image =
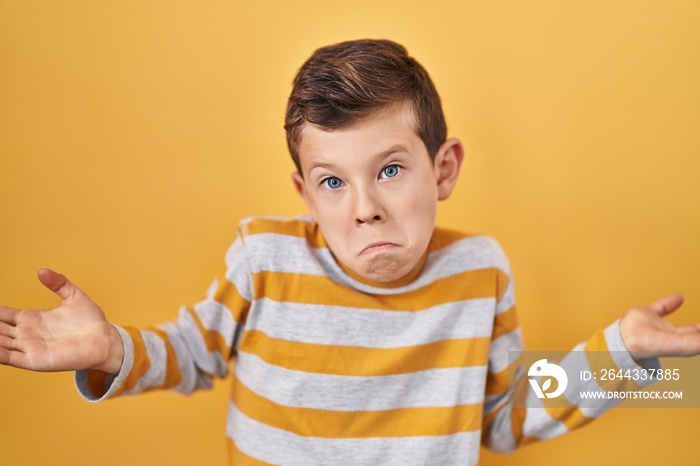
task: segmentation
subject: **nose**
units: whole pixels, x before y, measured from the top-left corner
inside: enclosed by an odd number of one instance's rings
[[[379,194],[374,189],[364,187],[357,190],[354,197],[354,207],[355,225],[360,226],[381,222],[385,220],[386,214],[382,206],[382,201]]]

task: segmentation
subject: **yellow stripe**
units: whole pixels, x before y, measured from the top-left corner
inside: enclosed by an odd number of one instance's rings
[[[167,355],[168,355],[167,360],[164,383],[163,387],[166,388],[176,386],[180,384],[182,380],[182,377],[179,368],[176,354],[174,349],[166,332],[157,328],[149,328],[149,330],[158,335],[165,343]]]
[[[518,446],[524,446],[541,441],[542,440],[538,438],[533,436],[522,436],[518,444]]]
[[[229,448],[229,464],[237,466],[275,466],[271,463],[267,463],[252,457],[242,452],[236,445],[234,441],[229,438],[228,440]]]
[[[326,248],[327,246],[316,224],[312,224],[299,220],[281,220],[261,218],[256,218],[243,226],[241,232],[245,241],[245,236],[270,233],[291,236],[301,238],[305,238],[309,244],[316,248]]]
[[[236,286],[226,279],[223,275],[218,281],[218,286],[216,291],[213,296],[214,300],[224,305],[232,314],[233,320],[238,323],[244,322],[248,310],[250,306],[250,302],[241,296]]]
[[[446,247],[458,241],[474,235],[467,234],[453,230],[439,227],[436,227],[431,238],[428,248],[428,252],[433,252]]]
[[[232,395],[233,401],[239,410],[251,418],[272,427],[306,437],[342,438],[400,437],[445,435],[479,430],[481,425],[482,403],[436,408],[408,408],[380,411],[335,411],[306,408],[287,407],[273,402],[255,393],[234,377]]]
[[[508,374],[509,367],[497,373],[493,373],[489,372],[487,375],[485,394],[490,396],[495,395],[499,395],[503,394],[507,392],[509,388],[509,372]]]
[[[313,247],[320,248],[327,248],[327,245],[317,225],[294,219],[286,220],[263,218],[256,218],[244,225],[241,231],[244,236],[248,235],[263,234],[267,233],[285,235],[301,238],[305,238]],[[433,252],[439,250],[467,237],[474,236],[445,228],[436,227],[431,238],[428,248],[428,252]]]
[[[496,293],[497,301],[500,303],[510,282],[510,278],[506,274],[499,270],[497,272],[497,295]]]
[[[89,388],[93,395],[99,398],[103,396],[107,391],[105,388],[105,382],[108,374],[102,371],[90,369],[87,374],[87,383]]]
[[[337,375],[360,376],[375,376],[410,373],[428,369],[464,367],[486,365],[489,351],[489,337],[480,338],[447,340],[422,345],[393,348],[375,348],[327,345],[295,342],[274,339],[259,331],[244,332],[238,351],[255,354],[268,363],[295,371]]]
[[[495,316],[492,338],[494,340],[505,334],[510,333],[518,328],[518,320],[515,306],[504,312]]]
[[[230,356],[230,348],[225,339],[218,331],[206,329],[203,325],[197,313],[191,306],[187,306],[186,309],[191,316],[195,323],[208,351],[212,352],[214,351],[218,352],[223,356],[226,361]]]
[[[121,387],[117,390],[113,396],[117,396],[123,392],[134,388],[143,375],[147,372],[151,365],[147,355],[147,351],[140,332],[139,329],[131,327],[126,327],[125,330],[130,336],[132,340],[134,349],[134,359],[132,368],[123,383]]]
[[[419,289],[404,293],[389,295],[371,295],[350,289],[334,281],[330,277],[292,273],[272,272],[268,271],[253,274],[253,300],[264,297],[280,302],[291,302],[307,304],[327,305],[331,303],[337,306],[371,309],[390,310],[420,311],[436,305],[477,298],[494,298],[497,292],[496,285],[496,268],[487,268],[465,272],[438,280]]]

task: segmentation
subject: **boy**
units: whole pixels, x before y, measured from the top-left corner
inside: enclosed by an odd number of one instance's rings
[[[523,399],[532,397],[524,377],[510,385],[508,378],[508,351],[522,351],[522,340],[515,312],[514,287],[509,265],[499,246],[491,238],[461,234],[435,227],[436,203],[449,197],[456,183],[464,153],[459,139],[448,139],[439,97],[427,73],[401,46],[389,41],[349,41],[320,49],[299,69],[289,101],[285,125],[289,148],[297,168],[292,181],[310,210],[310,217],[288,219],[253,218],[241,223],[239,236],[226,254],[226,270],[212,285],[204,302],[180,310],[179,320],[149,329],[120,328],[109,323],[98,306],[63,276],[42,268],[38,279],[63,299],[62,306],[45,312],[0,308],[0,363],[39,371],[76,370],[77,387],[87,399],[95,401],[156,388],[170,388],[187,393],[211,386],[211,378],[228,376],[228,360],[235,360],[227,426],[232,464],[341,465],[423,464],[427,465],[477,464],[480,442],[498,451],[510,452],[519,444],[555,436],[599,416],[604,409],[584,409],[570,403],[560,410],[523,408]],[[658,361],[641,357],[700,353],[700,330],[697,326],[675,327],[660,318],[680,307],[683,298],[673,294],[645,307],[629,310],[621,319],[576,348],[588,352],[608,350],[620,369],[654,368]],[[561,364],[583,370],[590,369],[579,350]],[[573,394],[580,382],[568,383]]]

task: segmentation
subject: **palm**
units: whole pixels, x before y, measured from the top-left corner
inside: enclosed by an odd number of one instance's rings
[[[43,284],[59,295],[63,302],[59,307],[47,310],[22,310],[0,307],[0,363],[36,371],[48,371],[79,370],[94,367],[104,362],[109,354],[110,335],[114,328],[107,322],[101,309],[82,292],[61,275],[44,269],[40,272],[39,277]]]
[[[700,353],[700,324],[676,326],[664,319],[665,316],[673,312],[683,304],[683,298],[679,295],[671,295],[660,299],[649,305],[629,310],[622,318],[620,324],[623,340],[633,357],[638,360],[650,357],[677,356],[692,356]]]

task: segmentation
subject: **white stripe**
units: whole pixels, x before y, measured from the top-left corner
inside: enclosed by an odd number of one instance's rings
[[[188,352],[186,343],[179,334],[179,331],[175,323],[170,322],[158,325],[158,327],[167,333],[171,344],[177,356],[178,369],[181,377],[181,383],[171,389],[181,393],[190,394],[198,387],[197,384],[198,383],[196,369]],[[157,364],[165,364],[165,361],[158,361]],[[202,388],[209,388],[206,384]]]
[[[498,243],[491,238],[484,236],[467,237],[430,254],[419,277],[406,286],[386,289],[372,286],[356,281],[343,271],[327,248],[313,249],[304,238],[274,233],[261,233],[245,237],[245,247],[251,266],[251,273],[258,273],[267,271],[275,272],[316,275],[326,275],[338,282],[363,292],[381,295],[395,294],[414,290],[433,283],[437,280],[469,271],[495,267],[510,275],[510,266]]]
[[[524,351],[523,340],[520,327],[517,328],[517,329],[509,333],[502,335],[492,342],[489,351],[489,372],[494,373],[498,373],[507,368],[509,364],[509,351],[518,353]]]
[[[407,374],[371,377],[354,377],[298,372],[271,365],[254,355],[241,352],[234,370],[240,381],[250,389],[271,401],[289,407],[307,408],[340,411],[388,410],[402,408],[427,407],[445,407],[481,403],[486,374],[486,365],[463,368],[435,369]]]
[[[190,354],[193,358],[196,366],[200,369],[214,375],[219,375],[224,376],[227,372],[227,362],[222,358],[221,354],[215,351],[210,352],[206,347],[206,343],[190,313],[182,307],[178,324],[180,330],[179,335],[186,344]]]
[[[140,393],[140,392],[149,387],[162,386],[165,379],[165,365],[154,362],[157,361],[163,361],[166,357],[166,349],[165,344],[161,337],[151,331],[144,330],[140,330],[140,334],[144,343],[146,350],[146,354],[151,363],[147,371],[143,374],[134,387],[124,392],[125,395]]]
[[[316,255],[330,254],[326,248],[315,249],[308,243],[306,238],[274,233],[260,233],[245,237],[245,248],[251,268],[251,273],[274,272],[314,275],[327,275],[319,260],[314,259]]]
[[[513,389],[510,389],[508,393],[497,397],[492,397],[488,402],[488,409],[485,404],[485,414],[489,413],[505,403],[511,403],[509,406],[505,406],[493,419],[489,435],[484,442],[485,446],[494,451],[501,453],[512,453],[517,447],[517,443],[512,433],[511,417]]]
[[[212,299],[208,299],[194,305],[194,309],[201,321],[203,326],[208,330],[215,331],[221,335],[228,346],[231,346],[233,336],[235,331],[236,323],[233,318],[231,311],[224,305]]]
[[[472,465],[477,464],[480,440],[480,431],[433,437],[364,438],[358,439],[329,439],[314,437],[302,437],[255,421],[238,410],[234,404],[230,402],[228,411],[227,434],[242,452],[261,461],[283,466],[376,466],[381,465],[422,466],[426,465],[437,466]]]
[[[523,425],[522,435],[529,437],[533,437],[544,440],[553,438],[568,432],[566,425],[550,416],[539,398],[534,393],[531,389],[529,389],[526,402],[528,407]]]
[[[581,412],[588,417],[598,417],[611,408],[610,403],[602,399],[591,401],[581,400],[580,391],[595,392],[603,392],[603,390],[593,378],[587,381],[580,380],[580,374],[584,371],[590,372],[591,370],[588,360],[588,355],[584,350],[586,342],[577,345],[557,364],[563,368],[567,375],[568,379],[567,388],[563,395],[568,402],[573,405],[578,406]],[[587,403],[594,408],[581,406]]]
[[[217,350],[211,352],[207,350],[205,341],[192,317],[185,307],[180,308],[180,316],[177,323],[171,322],[162,324],[158,327],[166,332],[177,356],[178,367],[183,381],[173,389],[183,393],[191,393],[194,389],[205,388],[211,388],[212,383],[208,376],[225,377],[228,372],[227,362]],[[165,366],[165,360],[161,360],[154,363]]]
[[[276,339],[317,344],[379,348],[388,348],[418,345],[448,339],[491,337],[493,320],[484,316],[493,314],[494,299],[485,298],[438,305],[423,311],[411,312],[389,311],[293,303],[281,303],[263,298],[254,302],[246,324],[246,330],[259,330]]]
[[[225,260],[227,269],[225,275],[227,280],[233,284],[243,298],[249,301],[253,300],[252,293],[252,287],[250,271],[248,269],[248,263],[244,254],[244,247],[240,237],[235,240],[227,252]]]
[[[500,301],[497,305],[496,310],[497,315],[505,312],[511,309],[515,305],[514,286],[514,282],[512,276],[509,276],[509,282],[507,287]]]

